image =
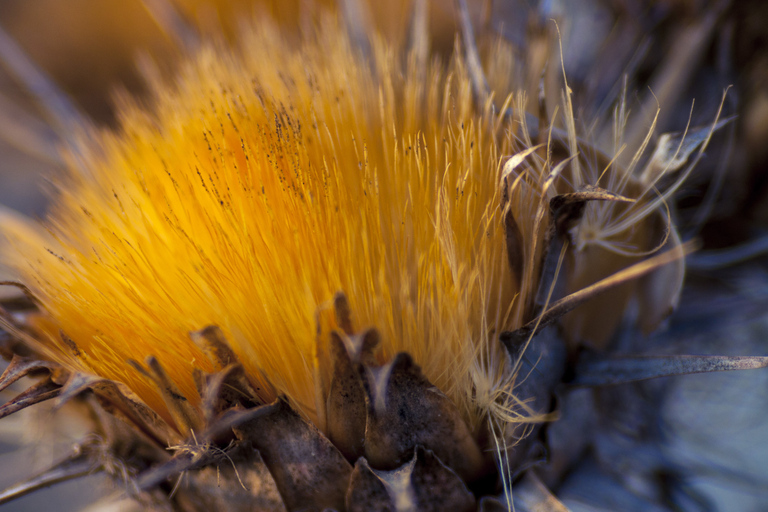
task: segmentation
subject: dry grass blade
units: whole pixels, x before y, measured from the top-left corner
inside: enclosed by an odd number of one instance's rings
[[[97,462],[92,449],[87,446],[76,446],[72,455],[48,469],[24,481],[18,483],[0,492],[0,505],[4,504],[25,495],[54,484],[83,477],[93,473],[101,469],[101,464]]]
[[[603,386],[620,384],[669,376],[713,372],[768,368],[768,357],[754,356],[715,356],[676,355],[672,356],[618,356],[589,359],[578,364],[576,368],[576,376],[570,384],[576,386]]]

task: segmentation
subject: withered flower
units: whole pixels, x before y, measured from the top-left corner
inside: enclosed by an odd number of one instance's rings
[[[638,148],[622,149],[623,112],[619,106],[612,154],[581,137],[566,81],[560,107],[535,117],[515,75],[515,54],[502,40],[480,59],[464,12],[464,41],[445,63],[433,58],[418,44],[409,50],[375,35],[367,48],[357,48],[348,28],[330,15],[319,15],[311,32],[289,39],[269,16],[244,29],[235,48],[223,42],[203,43],[181,68],[174,82],[152,77],[149,100],[120,99],[117,130],[77,129],[64,155],[69,172],[59,182],[51,211],[41,226],[4,215],[2,258],[36,309],[2,312],[1,323],[26,354],[15,356],[0,383],[3,387],[33,370],[46,370],[49,377],[2,409],[2,416],[44,399],[84,397],[99,413],[94,440],[56,469],[73,473],[98,466],[121,481],[130,495],[153,507],[186,510],[472,510],[484,494],[500,495],[498,503],[511,506],[511,480],[529,461],[525,441],[535,426],[553,419],[551,395],[565,373],[566,358],[582,343],[601,350],[634,303],[638,325],[651,330],[676,303],[683,278],[683,245],[672,222],[666,202],[694,166],[715,125],[672,140],[645,159],[649,136]],[[7,494],[25,491],[45,482],[44,478]],[[677,169],[680,174],[662,186],[661,180]],[[600,371],[578,375],[586,383]],[[557,321],[562,334],[547,326]]]

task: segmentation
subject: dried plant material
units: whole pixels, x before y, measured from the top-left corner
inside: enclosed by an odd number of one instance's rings
[[[639,279],[637,292],[638,308],[638,326],[645,335],[649,334],[659,326],[663,320],[667,318],[678,305],[683,287],[687,258],[682,258],[660,268],[655,272],[645,275]],[[648,224],[655,221],[657,225],[655,231],[664,238],[653,245],[661,251],[675,250],[683,245],[681,238],[677,231],[671,228],[672,222],[668,213],[659,212],[648,220]]]
[[[661,178],[674,173],[684,167],[693,153],[709,140],[712,133],[720,129],[731,122],[734,118],[721,119],[712,126],[695,127],[683,132],[665,133],[659,137],[653,154],[638,178],[642,183],[649,184],[658,182]]]
[[[424,378],[419,368],[407,354],[400,354],[382,369],[366,369],[365,387],[368,398],[368,419],[365,435],[365,456],[373,467],[381,469],[392,469],[408,461],[415,446],[422,446],[432,451],[447,465],[468,481],[472,481],[486,473],[486,463],[469,430],[451,401]]]
[[[460,512],[475,510],[475,499],[455,472],[447,467],[430,451],[417,446],[411,460],[399,468],[388,471],[372,469],[365,458],[360,458],[354,468],[347,497],[347,512],[361,511],[426,512],[449,510]]]
[[[200,394],[202,398],[202,408],[206,424],[212,424],[219,415],[226,410],[236,407],[250,408],[260,405],[253,390],[243,385],[246,380],[244,371],[241,365],[233,364],[215,373],[201,376]]]
[[[273,404],[261,407],[266,409],[266,413],[233,429],[241,440],[249,441],[258,449],[272,476],[288,509],[293,510],[304,508],[315,510],[322,510],[328,508],[343,510],[347,488],[352,471],[352,467],[341,454],[315,427],[298,416],[282,399]]]
[[[287,510],[275,483],[259,454],[249,443],[239,443],[235,447],[217,455],[216,459],[204,467],[189,472],[180,477],[184,479],[180,485],[184,487],[185,492],[179,504],[186,510],[205,512],[216,510],[238,512],[254,511],[273,512],[286,512]]]
[[[691,77],[692,71],[705,52],[709,40],[712,36],[719,20],[729,5],[729,0],[720,0],[714,2],[700,17],[677,32],[674,41],[669,46],[675,50],[667,53],[655,72],[650,82],[650,91],[639,112],[628,125],[626,132],[626,140],[630,147],[635,147],[646,136],[648,123],[657,116],[660,107],[669,112],[669,106],[677,103],[684,88],[683,86]]]
[[[1,406],[0,407],[0,419],[35,404],[57,397],[61,391],[61,385],[54,383],[50,377],[46,377],[45,379],[31,386]]]
[[[469,3],[459,0],[453,13],[464,37],[454,52],[438,60],[427,32],[427,3],[416,2],[412,51],[378,35],[380,5],[356,0],[344,0],[337,11],[321,14],[311,0],[298,32],[265,15],[243,29],[237,44],[201,42],[167,1],[146,1],[170,34],[193,53],[173,84],[145,64],[152,101],[119,98],[120,130],[73,135],[56,203],[42,228],[10,220],[1,234],[12,243],[0,250],[38,310],[0,313],[1,324],[22,341],[36,354],[60,364],[7,408],[56,397],[59,404],[78,398],[114,414],[114,423],[99,421],[93,431],[104,438],[104,470],[128,483],[145,502],[181,510],[263,508],[279,510],[325,509],[472,510],[478,505],[465,484],[480,494],[504,492],[501,499],[483,501],[479,507],[511,506],[516,494],[521,508],[562,506],[530,470],[548,450],[545,423],[557,419],[553,398],[581,344],[605,349],[631,302],[638,304],[640,326],[653,328],[678,300],[689,244],[681,244],[666,203],[701,156],[718,124],[687,139],[663,139],[644,182],[637,173],[656,123],[620,166],[627,105],[618,105],[613,152],[597,146],[581,122],[582,111],[566,78],[562,44],[559,65],[546,66],[556,31],[536,26],[534,69],[521,69],[513,45],[484,36],[476,43]],[[518,75],[536,83],[539,117],[529,113]],[[685,167],[668,188],[659,179],[674,167]],[[481,18],[490,25],[492,5],[486,1]],[[122,420],[137,433],[121,432]]]
[[[58,398],[59,406],[87,391],[92,391],[103,408],[111,414],[123,420],[159,446],[164,447],[180,441],[179,434],[173,427],[168,425],[159,415],[145,404],[128,388],[123,384],[92,375],[80,373],[73,373],[70,378],[62,388]]]
[[[372,330],[351,338],[344,334],[331,333],[330,348],[333,373],[327,400],[327,433],[329,439],[335,444],[348,460],[354,461],[364,454],[363,448],[366,432],[367,412],[366,395],[363,382],[360,376],[363,361],[370,362],[373,358],[373,351],[380,341],[377,332]]]
[[[549,326],[538,331],[532,339],[517,339],[514,343],[510,340],[505,344],[510,354],[511,364],[517,377],[514,389],[516,406],[523,416],[536,423],[523,422],[515,428],[511,437],[518,440],[505,456],[508,470],[513,474],[517,474],[530,466],[532,460],[536,460],[534,453],[540,450],[538,435],[539,431],[549,420],[553,420],[560,412],[552,414],[556,389],[563,379],[567,366],[567,347],[555,326]]]
[[[5,504],[15,499],[51,485],[89,475],[101,469],[98,461],[101,457],[98,445],[93,443],[76,446],[71,455],[48,469],[30,478],[0,492],[0,504]]]
[[[580,191],[554,196],[549,203],[549,228],[544,239],[544,253],[535,305],[542,308],[548,300],[559,298],[561,294],[556,288],[556,275],[559,267],[558,263],[564,250],[564,244],[572,242],[570,232],[581,220],[586,206],[589,201],[609,201],[631,203],[635,201],[592,185],[584,185]],[[559,282],[565,283],[565,279]]]
[[[380,512],[397,510],[395,500],[398,496],[396,492],[392,498],[387,486],[378,475],[370,466],[365,458],[361,457],[355,465],[350,479],[350,483],[346,498],[346,508],[348,512],[362,512],[371,511]],[[402,491],[399,497],[406,507],[413,507],[413,497]]]
[[[238,362],[237,357],[229,346],[220,328],[216,326],[209,326],[199,331],[191,332],[190,337],[203,351],[213,365],[216,371],[220,371],[224,368],[230,365]]]
[[[557,499],[533,472],[528,472],[519,484],[515,487],[514,502],[514,510],[521,512],[568,512],[569,510],[561,501]]]
[[[535,319],[516,331],[501,333],[501,340],[505,345],[514,346],[522,340],[524,341],[538,330],[552,323],[585,302],[600,294],[612,288],[642,276],[656,269],[674,262],[681,258],[695,246],[691,243],[687,243],[679,247],[647,259],[633,265],[588,287],[573,293],[553,303]]]
[[[23,357],[15,354],[3,373],[0,377],[0,392],[18,380],[31,374],[40,373],[40,372],[49,373],[53,371],[61,371],[60,365],[47,361],[43,361],[36,358]]]
[[[209,326],[202,330],[190,333],[190,338],[202,349],[218,373],[237,365],[239,369],[230,371],[231,376],[227,378],[230,382],[226,384],[252,402],[258,403],[258,397],[264,394],[263,390],[259,389],[258,384],[254,385],[242,367],[236,355],[229,345],[220,329],[216,326]]]
[[[348,336],[352,336],[354,332],[354,328],[352,322],[352,314],[350,306],[346,296],[340,292],[334,296],[334,311],[336,322],[340,329]],[[368,350],[372,350],[375,347],[371,346]],[[351,354],[350,354],[354,359],[359,359]]]
[[[170,378],[156,358],[151,356],[146,359],[147,370],[138,362],[129,360],[130,364],[139,372],[154,383],[160,392],[177,429],[187,435],[192,432],[198,432],[202,430],[202,421],[199,413],[189,401],[181,392],[176,384]]]
[[[614,385],[660,377],[698,373],[768,368],[768,357],[750,356],[703,356],[685,355],[663,356],[644,356],[617,356],[586,358],[577,365],[575,378],[571,384],[579,386],[599,386]]]

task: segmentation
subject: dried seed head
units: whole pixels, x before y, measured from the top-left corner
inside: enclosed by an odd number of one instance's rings
[[[220,328],[266,403],[283,394],[306,416],[316,419],[316,317],[319,311],[322,325],[335,329],[336,321],[323,312],[338,290],[345,290],[357,326],[377,326],[382,336],[376,356],[381,363],[403,350],[411,354],[426,376],[457,403],[467,419],[482,415],[472,402],[473,370],[500,381],[506,361],[493,333],[515,328],[508,311],[516,302],[504,252],[505,238],[499,219],[499,172],[502,156],[513,152],[514,144],[497,119],[475,109],[467,72],[458,56],[445,68],[435,62],[425,70],[401,65],[393,50],[378,42],[368,62],[363,62],[340,29],[330,22],[311,39],[297,46],[289,45],[266,19],[245,37],[239,49],[207,46],[184,69],[175,85],[155,83],[151,112],[128,100],[122,101],[120,131],[84,134],[43,231],[19,229],[12,236],[17,253],[9,256],[45,309],[35,323],[48,354],[70,367],[124,382],[158,411],[167,411],[151,383],[126,362],[154,355],[183,395],[196,402],[192,368],[214,369],[189,334],[212,324]],[[515,217],[527,218],[523,205]]]
[[[565,229],[547,214],[563,196],[600,183],[630,197],[647,193],[627,172],[576,136],[572,106],[566,94],[564,130],[550,127],[549,143],[533,146],[526,116],[515,115],[495,109],[489,92],[483,108],[477,106],[478,68],[467,66],[458,51],[445,67],[436,62],[426,65],[375,39],[366,60],[352,46],[346,32],[330,19],[301,43],[286,41],[267,16],[245,34],[238,48],[206,45],[185,66],[173,86],[155,79],[150,109],[123,97],[118,132],[86,130],[77,137],[54,207],[42,229],[5,222],[14,250],[3,253],[43,308],[32,321],[43,352],[68,367],[122,382],[168,419],[187,418],[178,429],[193,427],[194,418],[168,409],[168,396],[181,395],[198,406],[193,370],[221,369],[223,362],[208,358],[211,348],[199,344],[203,327],[215,324],[231,346],[263,403],[284,394],[299,411],[322,427],[332,374],[328,330],[351,332],[350,310],[357,326],[376,326],[382,339],[372,356],[382,364],[401,351],[410,354],[428,379],[450,398],[474,431],[489,413],[502,423],[526,420],[515,410],[515,370],[497,336],[529,322],[553,295],[558,255],[570,245],[566,289],[577,290],[629,264],[624,258],[604,266],[602,256],[589,253],[619,246],[628,230],[638,252],[654,248],[657,226],[635,230],[628,219],[618,228],[611,215],[640,221],[658,211],[661,201],[616,206],[625,199],[600,190],[582,200],[611,199],[566,215]],[[511,92],[511,48],[500,43],[485,64],[496,92]],[[149,379],[128,362],[154,356],[166,373],[165,394],[157,391],[158,376]],[[577,338],[591,337],[592,319],[605,316],[599,312],[570,320]],[[342,319],[332,318],[329,304],[340,289],[350,298]],[[624,313],[619,306],[601,331],[593,336],[603,339]],[[524,96],[518,96],[516,112],[525,112]],[[588,235],[612,227],[612,234]],[[530,127],[541,136],[546,127]]]

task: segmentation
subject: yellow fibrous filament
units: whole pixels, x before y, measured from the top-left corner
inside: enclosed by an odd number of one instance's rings
[[[125,99],[120,106],[120,129],[82,135],[47,220],[45,235],[15,233],[16,266],[44,309],[36,324],[53,356],[68,366],[123,382],[159,412],[165,410],[155,389],[126,362],[155,355],[190,401],[198,399],[191,374],[194,367],[210,370],[210,364],[188,335],[210,324],[219,326],[267,401],[284,394],[306,417],[316,418],[317,325],[338,290],[348,295],[357,328],[376,327],[383,336],[378,356],[383,363],[400,350],[409,352],[436,387],[450,396],[473,425],[510,379],[498,332],[512,328],[517,291],[507,268],[499,180],[503,157],[514,151],[504,117],[477,111],[467,73],[458,57],[445,66],[435,62],[424,68],[378,43],[364,60],[337,28],[322,30],[307,43],[290,45],[266,25],[247,33],[238,50],[214,45],[204,48],[180,73],[174,86],[155,82],[150,109]],[[534,215],[522,201],[512,202],[516,219]],[[60,332],[75,342],[77,354],[62,340]]]

